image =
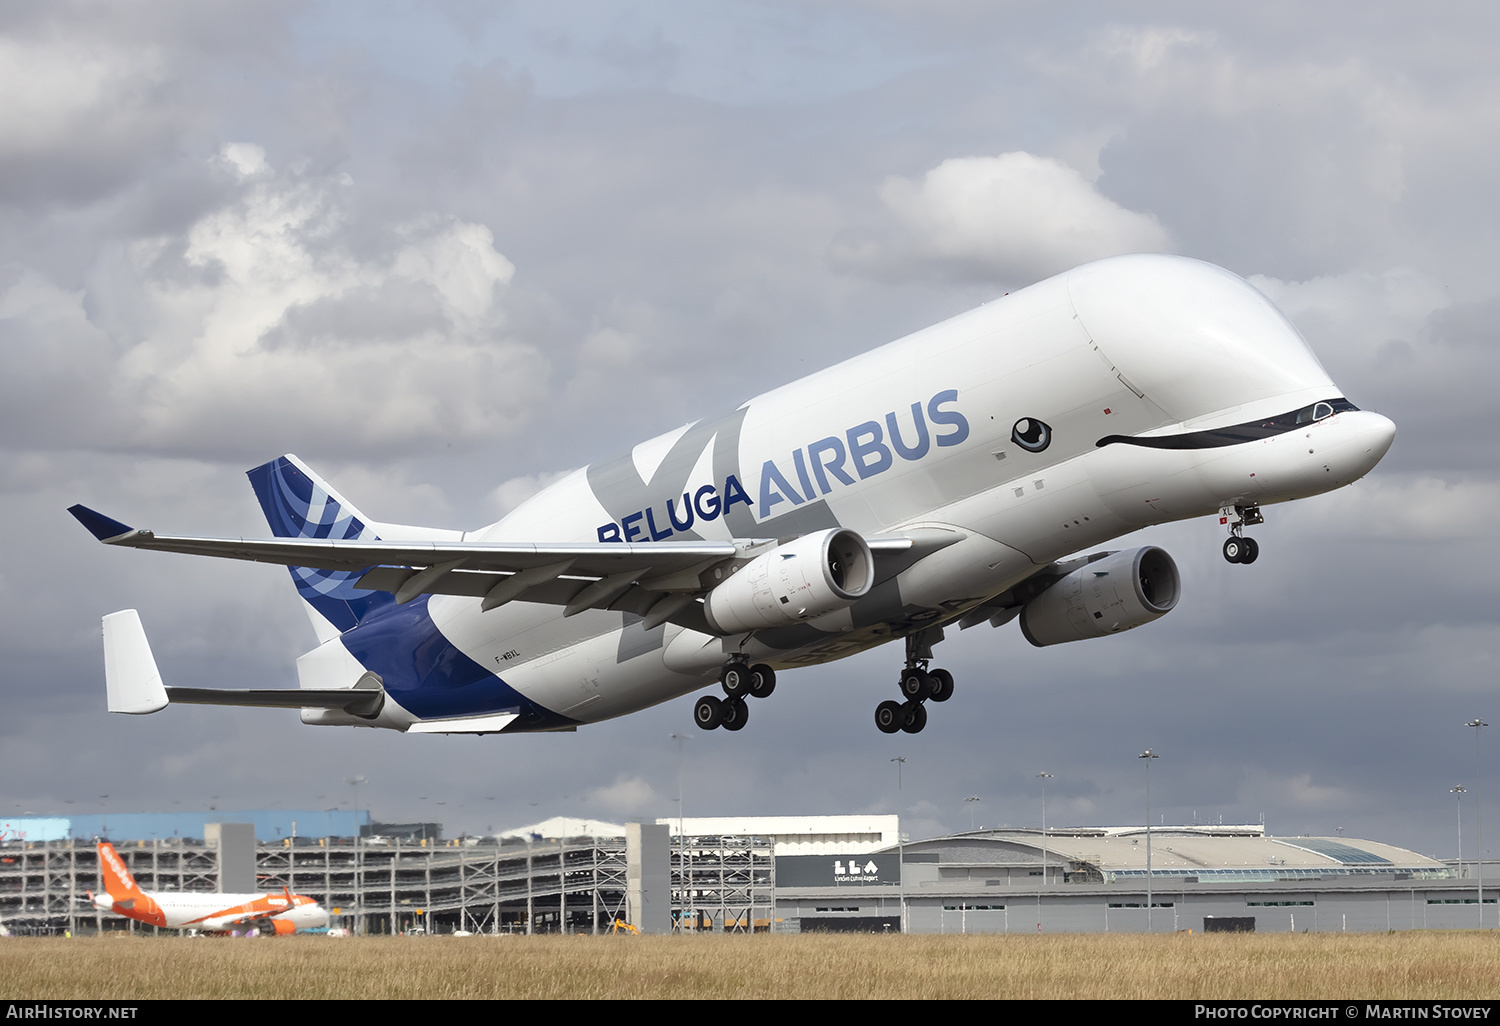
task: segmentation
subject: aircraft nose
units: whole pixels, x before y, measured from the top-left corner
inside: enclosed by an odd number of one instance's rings
[[[1367,469],[1372,468],[1383,458],[1393,443],[1396,432],[1396,426],[1390,419],[1374,412],[1360,411],[1361,424],[1360,431],[1361,440],[1364,444],[1364,456],[1367,463]]]

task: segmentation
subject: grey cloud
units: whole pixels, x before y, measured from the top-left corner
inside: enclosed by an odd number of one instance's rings
[[[1269,510],[1254,567],[1224,565],[1214,523],[1173,525],[1142,536],[1172,550],[1187,576],[1184,602],[1164,621],[1109,640],[1034,651],[1011,629],[958,632],[938,650],[961,688],[923,734],[890,744],[870,723],[874,702],[893,695],[897,654],[883,650],[792,674],[741,735],[698,735],[687,746],[689,812],[824,812],[899,809],[923,829],[966,827],[965,794],[980,793],[986,821],[1036,822],[1038,768],[1057,773],[1048,816],[1128,823],[1142,815],[1141,746],[1162,746],[1152,797],[1171,819],[1267,820],[1277,832],[1348,830],[1433,850],[1450,842],[1446,788],[1473,768],[1461,723],[1493,698],[1494,622],[1484,521],[1499,482],[1491,382],[1500,368],[1486,329],[1496,301],[1494,17],[1376,5],[1007,9],[981,4],[757,6],[757,74],[704,76],[735,38],[642,14],[625,39],[667,39],[682,55],[648,54],[638,73],[603,66],[591,34],[555,26],[588,88],[555,89],[501,33],[473,30],[458,44],[372,45],[390,12],[372,8],[354,32],[335,9],[244,5],[8,5],[0,36],[126,55],[107,67],[124,86],[109,101],[66,108],[0,211],[0,490],[4,744],[77,753],[24,765],[7,777],[3,799],[55,809],[105,774],[129,780],[133,806],[347,800],[343,777],[365,772],[382,815],[417,815],[417,794],[447,792],[452,829],[510,825],[560,811],[611,818],[614,802],[668,814],[686,702],[555,738],[441,739],[305,729],[278,712],[179,709],[140,719],[102,713],[97,616],[138,606],[174,682],[247,686],[286,685],[311,636],[283,571],[102,549],[62,512],[74,500],[161,530],[254,535],[264,531],[242,470],[284,450],[297,451],[376,516],[472,528],[562,467],[579,465],[952,314],[1086,254],[1035,218],[1021,237],[1047,261],[990,250],[931,216],[926,174],[954,158],[1020,153],[1055,157],[1126,218],[1131,248],[1166,244],[1259,278],[1356,402],[1391,414],[1401,432],[1385,466],[1345,494]],[[264,149],[266,172],[241,178],[214,156],[236,141]],[[794,68],[776,61],[806,40],[858,40],[851,59],[829,43]],[[880,190],[891,179],[907,182],[904,221]],[[885,263],[828,260],[858,242]],[[214,737],[165,761],[174,737]],[[889,757],[909,757],[899,796]],[[446,11],[402,8],[414,25]]]

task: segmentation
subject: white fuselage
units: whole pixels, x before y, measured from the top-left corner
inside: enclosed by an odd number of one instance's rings
[[[713,679],[731,650],[782,669],[839,658],[953,617],[1009,589],[1055,560],[1149,525],[1215,513],[1225,506],[1263,506],[1329,491],[1362,477],[1385,455],[1395,432],[1389,419],[1353,409],[1268,437],[1237,444],[1178,449],[1099,443],[1110,436],[1171,436],[1242,425],[1342,396],[1298,333],[1261,293],[1228,271],[1179,257],[1138,256],[1110,259],[1076,269],[748,401],[724,418],[688,425],[636,446],[626,457],[573,472],[489,528],[466,537],[486,541],[657,541],[669,538],[784,538],[838,525],[871,537],[931,529],[962,538],[907,567],[851,607],[791,628],[720,640],[670,623],[646,632],[631,615],[597,609],[564,619],[558,607],[520,601],[482,612],[478,598],[434,595],[427,606],[434,624],[458,649],[532,702],[576,723],[612,718],[684,694]],[[1040,452],[1015,441],[1022,420],[1046,424],[1051,434]],[[377,724],[403,728],[412,721],[394,696]],[[351,722],[334,714],[313,714],[309,722]]]
[[[303,896],[288,897],[263,893],[206,893],[145,891],[128,906],[107,893],[94,894],[93,901],[96,907],[165,928],[196,929],[212,932],[225,931],[260,920],[286,923],[296,930],[316,929],[328,926],[329,916],[322,906]]]

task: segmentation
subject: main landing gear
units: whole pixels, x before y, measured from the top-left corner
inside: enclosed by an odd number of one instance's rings
[[[875,712],[876,726],[884,733],[903,731],[914,734],[920,732],[927,723],[926,701],[945,702],[953,695],[955,678],[945,669],[926,669],[932,657],[931,646],[943,639],[941,628],[927,628],[906,637],[907,659],[899,681],[899,687],[906,700],[902,702],[886,701],[879,704]]]
[[[1229,526],[1230,536],[1225,542],[1222,549],[1224,557],[1229,563],[1248,564],[1252,563],[1258,558],[1259,546],[1253,538],[1243,536],[1243,527],[1263,523],[1264,518],[1257,506],[1228,506],[1220,508],[1220,524]]]
[[[727,663],[720,672],[720,683],[726,697],[722,699],[712,695],[703,696],[694,705],[694,720],[701,729],[710,730],[720,727],[733,731],[741,730],[748,721],[748,704],[745,697],[765,698],[773,693],[775,686],[775,671],[766,664],[751,665],[739,658]]]

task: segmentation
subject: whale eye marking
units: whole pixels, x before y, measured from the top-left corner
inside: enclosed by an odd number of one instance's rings
[[[1011,436],[1012,441],[1026,450],[1035,453],[1041,452],[1049,446],[1051,439],[1051,428],[1041,421],[1034,418],[1021,418],[1014,424]]]

